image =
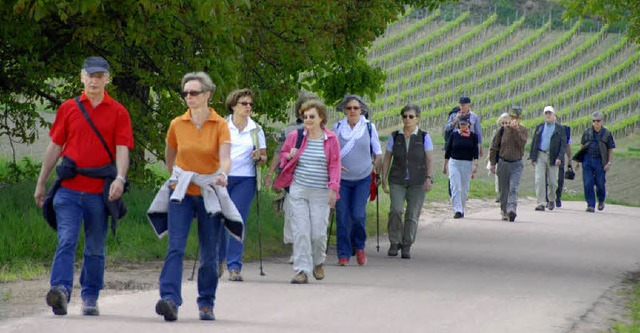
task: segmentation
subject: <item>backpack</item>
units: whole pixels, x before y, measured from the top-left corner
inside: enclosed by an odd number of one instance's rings
[[[446,123],[445,125],[445,129],[443,132],[443,134],[445,142],[446,143],[451,135],[454,129],[454,127],[450,128],[451,129],[446,129]],[[460,111],[460,107],[458,106],[456,106],[449,111],[447,118],[447,121],[451,116],[451,115],[459,112]]]

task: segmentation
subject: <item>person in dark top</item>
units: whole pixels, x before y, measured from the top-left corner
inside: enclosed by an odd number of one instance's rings
[[[452,133],[445,146],[445,160],[443,169],[443,173],[448,175],[449,179],[452,205],[455,219],[463,218],[471,180],[477,171],[479,150],[478,149],[478,136],[470,131],[468,118],[461,118],[458,122],[458,129]]]

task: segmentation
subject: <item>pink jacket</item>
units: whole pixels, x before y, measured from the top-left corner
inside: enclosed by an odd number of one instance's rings
[[[297,138],[297,131],[293,131],[288,135],[280,153],[280,166],[283,170],[274,182],[274,188],[285,188],[291,185],[293,181],[295,168],[299,158],[306,148],[307,144],[307,130],[305,129],[303,139],[300,148],[292,159],[287,160],[287,156],[291,150],[295,145]],[[324,150],[327,161],[327,168],[329,177],[328,188],[334,190],[339,198],[341,173],[340,145],[335,133],[324,128],[325,135],[324,144]]]

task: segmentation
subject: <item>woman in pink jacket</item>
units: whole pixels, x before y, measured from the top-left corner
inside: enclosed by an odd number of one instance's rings
[[[304,127],[301,145],[296,148],[299,132],[295,131],[289,134],[280,153],[280,164],[282,171],[274,183],[275,188],[289,188],[290,204],[288,212],[291,223],[293,239],[293,268],[297,273],[290,282],[294,284],[308,284],[308,275],[312,272],[315,279],[320,280],[324,278],[324,268],[327,234],[327,230],[330,208],[334,207],[338,198],[341,170],[339,141],[334,133],[326,129],[327,115],[327,107],[319,100],[310,100],[302,105],[300,113],[304,122]]]

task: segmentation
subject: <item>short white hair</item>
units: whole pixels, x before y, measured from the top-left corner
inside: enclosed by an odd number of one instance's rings
[[[496,122],[498,126],[499,125],[500,125],[503,119],[508,118],[510,117],[508,113],[504,112],[506,113],[502,113],[498,118]]]

